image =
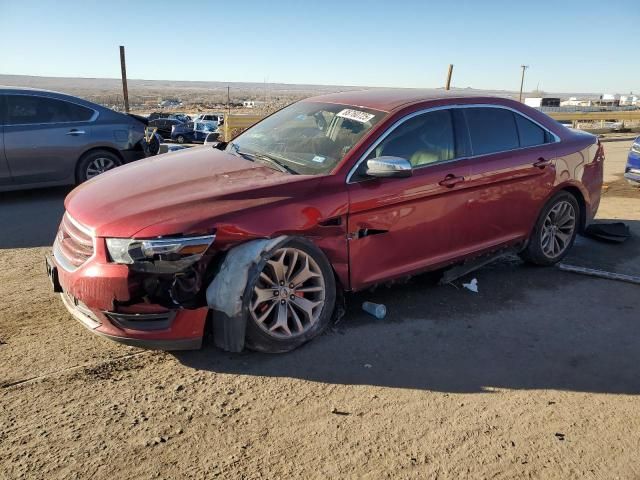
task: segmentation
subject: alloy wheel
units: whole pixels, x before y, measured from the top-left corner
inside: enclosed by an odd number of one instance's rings
[[[117,166],[115,162],[112,159],[104,157],[98,157],[90,162],[87,167],[86,172],[86,178],[89,179],[114,168]]]
[[[569,246],[572,240],[576,224],[576,212],[574,206],[569,202],[563,200],[554,205],[547,215],[542,226],[541,245],[543,253],[549,258],[554,258],[560,256]]]
[[[284,248],[278,249],[264,267],[253,290],[250,306],[250,312],[255,323],[270,336],[282,339],[286,339],[302,335],[317,323],[322,312],[325,298],[325,284],[321,269],[315,260],[307,253],[296,248]]]

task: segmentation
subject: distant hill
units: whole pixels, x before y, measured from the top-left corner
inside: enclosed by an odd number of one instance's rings
[[[266,100],[271,103],[284,104],[306,97],[319,94],[353,90],[358,90],[376,87],[356,86],[267,83],[205,81],[179,81],[128,79],[128,85],[131,104],[143,108],[155,105],[164,98],[179,98],[187,105],[204,105],[225,104],[229,86],[231,101],[254,100]],[[0,74],[0,85],[38,88],[57,91],[81,97],[101,104],[117,106],[122,105],[122,86],[120,78],[94,78],[48,77]],[[517,91],[473,89],[469,87],[451,89],[467,92],[479,93],[489,95],[517,97]],[[546,96],[566,98],[572,96],[592,98],[599,95],[586,93],[568,93],[556,94],[547,92]]]

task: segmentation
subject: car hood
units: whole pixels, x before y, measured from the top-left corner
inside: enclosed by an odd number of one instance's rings
[[[313,177],[280,172],[259,163],[255,163],[208,146],[203,146],[152,157],[126,165],[100,175],[74,189],[65,199],[65,207],[70,216],[91,231],[94,236],[107,237],[142,237],[177,234],[203,233],[213,228],[212,221],[219,216],[271,202],[278,202],[285,198],[283,191],[278,185],[303,182]]]

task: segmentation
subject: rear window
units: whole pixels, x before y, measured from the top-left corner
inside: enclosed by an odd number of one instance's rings
[[[52,123],[89,121],[95,112],[88,108],[75,104],[61,100],[37,96],[21,95],[7,95],[7,124],[29,124]]]
[[[514,115],[510,110],[498,108],[486,108],[480,107],[466,109],[465,112],[471,143],[471,147],[474,155],[481,155],[511,150],[519,148],[519,138]]]
[[[549,137],[546,131],[536,124],[519,114],[515,114],[515,117],[518,130],[521,147],[525,147],[541,145],[549,142]]]

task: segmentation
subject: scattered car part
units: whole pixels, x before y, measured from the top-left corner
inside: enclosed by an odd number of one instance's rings
[[[595,239],[603,240],[617,243],[621,243],[628,239],[631,235],[629,226],[623,222],[603,223],[600,222],[589,225],[585,230],[585,235]]]
[[[478,293],[478,283],[477,278],[473,278],[470,282],[462,284],[463,288],[464,288],[474,293]]]
[[[510,248],[469,259],[460,264],[457,264],[445,270],[439,282],[440,285],[448,284],[459,278],[460,278],[497,260],[508,255],[512,255],[517,253],[519,249]]]
[[[560,270],[564,271],[602,278],[612,280],[614,280],[631,283],[640,285],[640,276],[622,274],[595,269],[565,264],[563,263],[558,263],[557,266]]]

